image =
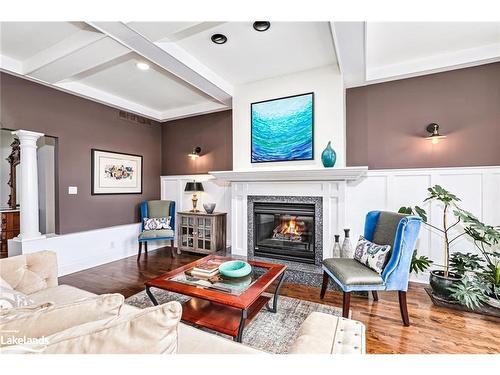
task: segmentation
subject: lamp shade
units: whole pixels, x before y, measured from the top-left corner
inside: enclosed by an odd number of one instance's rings
[[[203,186],[201,182],[187,182],[185,188],[184,192],[203,192],[204,190]]]

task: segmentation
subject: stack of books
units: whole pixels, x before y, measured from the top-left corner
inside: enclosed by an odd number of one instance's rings
[[[204,278],[208,278],[206,279],[216,276],[219,272],[219,267],[221,263],[221,262],[213,260],[209,260],[208,262],[204,263],[192,268],[190,271],[191,276],[195,277]]]

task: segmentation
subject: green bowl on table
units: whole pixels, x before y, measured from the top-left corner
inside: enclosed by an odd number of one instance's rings
[[[237,278],[246,276],[250,274],[252,270],[251,265],[246,262],[239,260],[232,260],[234,261],[229,261],[222,263],[219,267],[219,272],[224,276],[232,278]]]

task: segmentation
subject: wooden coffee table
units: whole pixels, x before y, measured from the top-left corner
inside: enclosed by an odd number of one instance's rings
[[[279,291],[284,279],[286,266],[281,264],[253,261],[247,261],[256,270],[260,271],[248,288],[238,295],[219,290],[192,285],[172,280],[190,269],[211,259],[227,261],[239,258],[210,255],[201,259],[171,271],[163,275],[145,282],[146,292],[155,306],[159,304],[151,292],[150,288],[156,288],[181,294],[192,297],[189,301],[183,304],[182,321],[191,324],[207,328],[233,337],[235,341],[241,342],[244,327],[255,317],[264,306],[271,312],[276,313]],[[263,295],[267,288],[276,280],[278,281],[275,292],[273,297]],[[273,299],[272,308],[268,303]]]

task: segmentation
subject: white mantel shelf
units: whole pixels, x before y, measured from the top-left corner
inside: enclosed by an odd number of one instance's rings
[[[301,169],[282,169],[278,170],[270,169],[240,170],[242,171],[217,171],[209,172],[209,174],[218,179],[231,182],[239,182],[250,181],[254,182],[261,181],[349,181],[356,180],[366,175],[369,167],[363,166],[361,167],[327,168]]]

